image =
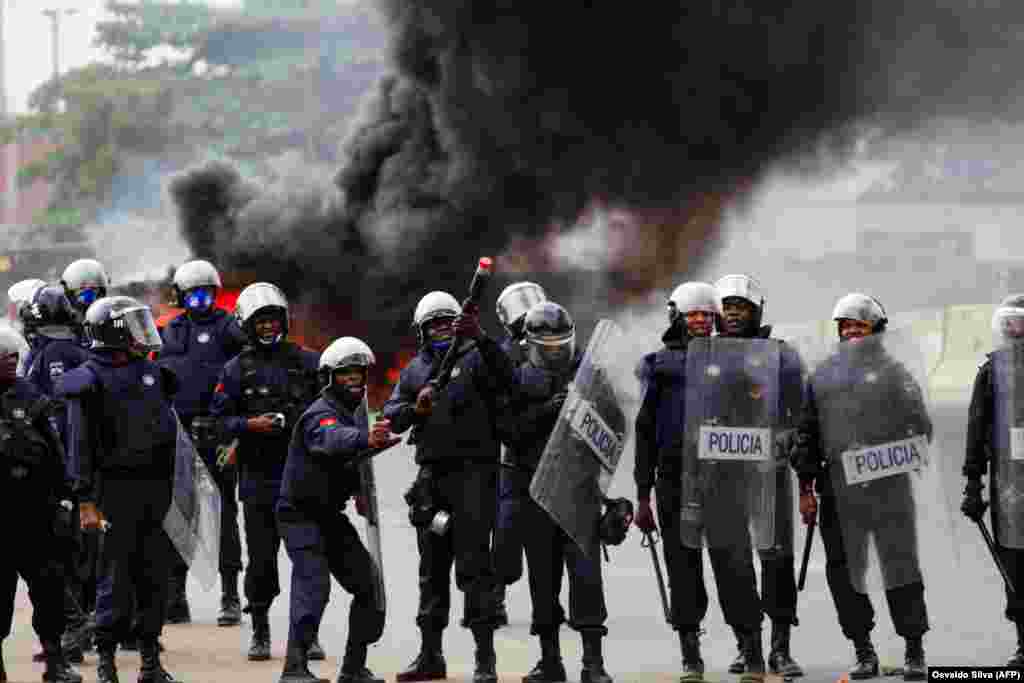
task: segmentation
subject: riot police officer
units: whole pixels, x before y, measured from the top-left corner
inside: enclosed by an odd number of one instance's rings
[[[643,358],[639,370],[644,388],[644,397],[636,423],[636,456],[634,476],[637,488],[638,503],[635,524],[648,534],[657,530],[650,500],[651,488],[657,489],[657,518],[660,523],[671,598],[672,627],[678,632],[682,656],[682,681],[703,681],[704,665],[699,646],[700,626],[707,612],[708,600],[703,577],[702,549],[683,545],[680,525],[684,444],[686,431],[687,346],[692,338],[710,338],[716,321],[721,315],[721,300],[714,286],[701,282],[686,282],[673,291],[667,303],[669,326],[662,338],[664,348]],[[748,542],[734,547],[714,545],[708,549],[718,588],[719,599],[726,623],[741,637],[741,670],[756,674],[764,671],[761,637],[762,609],[758,596],[751,549]],[[737,520],[715,520],[714,522],[735,524]]]
[[[446,665],[442,652],[442,634],[448,623],[451,598],[450,573],[454,562],[457,586],[465,595],[465,623],[473,633],[476,644],[475,682],[494,683],[496,676],[493,637],[499,622],[497,603],[498,582],[491,561],[491,535],[494,530],[499,443],[496,428],[496,407],[500,396],[514,384],[512,366],[497,344],[481,331],[476,310],[464,311],[449,293],[434,291],[421,298],[412,317],[421,351],[401,373],[400,379],[382,412],[396,434],[415,427],[416,461],[421,471],[405,499],[410,503],[410,521],[416,526],[419,551],[420,602],[417,622],[422,634],[421,651],[410,667],[397,675],[400,682],[445,679]],[[456,352],[460,354],[446,389],[437,392],[429,382],[456,337],[462,340]],[[445,519],[457,520],[449,530]]]
[[[794,529],[792,515],[794,496],[791,473],[787,467],[780,467],[777,474],[776,504],[776,545],[768,550],[759,550],[762,582],[761,592],[764,609],[772,624],[768,663],[770,671],[790,678],[802,676],[803,671],[790,654],[791,628],[799,623],[796,614],[797,600],[793,538]],[[726,275],[714,283],[722,304],[722,314],[717,320],[719,334],[725,337],[770,339],[771,326],[764,325],[765,301],[760,284],[752,277],[745,275]],[[781,340],[781,408],[782,426],[795,426],[802,399],[802,362],[794,349]],[[742,671],[744,656],[742,651],[728,670],[734,674]]]
[[[927,674],[922,639],[929,626],[924,597],[924,586],[917,556],[916,515],[910,481],[905,474],[880,479],[864,490],[845,482],[843,465],[832,460],[853,446],[906,438],[908,433],[932,436],[932,425],[924,405],[920,385],[886,345],[883,337],[888,321],[883,308],[876,299],[856,292],[840,298],[832,312],[840,341],[836,351],[812,372],[791,457],[800,481],[800,510],[805,524],[812,523],[819,506],[814,494],[816,484],[820,499],[819,525],[827,559],[826,576],[844,635],[853,642],[857,662],[849,675],[854,681],[879,675],[879,661],[869,635],[874,626],[874,610],[863,583],[866,550],[870,537],[878,547],[890,613],[897,633],[906,640],[904,680],[924,680]],[[886,520],[880,527],[876,519]]]
[[[23,377],[31,362],[36,336],[34,332],[26,329],[22,314],[26,306],[31,303],[36,293],[42,288],[46,286],[46,282],[40,279],[34,278],[20,281],[11,286],[8,291],[8,322],[14,330],[19,332],[29,348],[29,352],[19,359],[18,375]]]
[[[567,680],[559,646],[559,630],[566,617],[559,602],[564,567],[568,566],[570,587],[569,625],[580,634],[584,648],[581,680],[585,683],[608,683],[612,680],[605,670],[601,648],[602,639],[607,635],[607,612],[604,597],[599,549],[595,547],[587,555],[530,496],[529,487],[555,426],[571,382],[582,359],[576,348],[575,324],[569,313],[557,303],[546,301],[534,305],[523,318],[523,331],[527,344],[527,359],[517,368],[517,397],[504,408],[498,422],[499,432],[508,449],[501,473],[498,558],[509,535],[515,538],[514,548],[525,545],[533,610],[531,634],[538,636],[542,652],[540,661],[524,679],[524,683],[541,683]],[[509,506],[519,507],[517,514],[506,514]],[[505,569],[499,560],[498,571]]]
[[[318,679],[307,669],[307,651],[315,636],[329,598],[331,575],[353,596],[346,649],[338,680],[342,683],[383,683],[366,668],[367,647],[381,638],[385,621],[383,595],[374,595],[379,586],[375,563],[344,511],[350,497],[361,495],[360,457],[400,442],[389,434],[387,420],[378,420],[370,430],[364,404],[369,368],[374,362],[374,354],[362,340],[345,336],[332,343],[320,356],[321,395],[299,420],[292,435],[277,511],[282,538],[293,564],[288,649],[280,683],[318,683]]]
[[[68,265],[63,272],[60,283],[63,287],[69,300],[82,318],[91,304],[101,298],[106,297],[110,284],[106,271],[101,263],[93,259],[79,259]]]
[[[963,474],[967,479],[962,506],[963,513],[973,521],[981,521],[988,505],[982,498],[982,477],[989,473],[989,499],[992,503],[991,521],[999,554],[1017,590],[1024,585],[1024,530],[1020,521],[1024,518],[1024,505],[1017,496],[1003,494],[1020,488],[1024,469],[1016,457],[1012,435],[1024,422],[1024,294],[1014,294],[1003,299],[993,316],[993,330],[997,347],[980,367],[975,380],[969,410],[966,453]],[[1010,667],[1024,667],[1024,597],[1007,589],[1005,617],[1016,625],[1018,648],[1008,661]]]
[[[180,381],[180,388],[174,399],[174,404],[183,425],[191,434],[196,447],[220,489],[222,504],[220,555],[220,572],[222,587],[221,605],[217,620],[219,626],[232,626],[240,623],[241,609],[238,591],[238,575],[242,568],[236,491],[237,483],[235,467],[218,468],[216,453],[219,439],[214,418],[210,417],[210,405],[218,378],[225,364],[240,353],[247,341],[235,318],[215,306],[216,295],[222,284],[218,271],[208,261],[196,260],[183,264],[174,273],[173,286],[179,306],[185,309],[185,313],[174,318],[161,331],[163,342],[158,363],[173,370]],[[191,619],[186,593],[187,564],[180,560],[171,571],[167,623],[188,623]]]
[[[68,403],[69,459],[76,482],[82,529],[99,529],[109,523],[103,549],[107,588],[97,592],[96,646],[99,656],[97,676],[100,683],[117,683],[115,653],[117,642],[128,638],[131,625],[133,596],[139,620],[138,635],[141,660],[140,683],[170,683],[175,680],[161,665],[158,640],[164,623],[168,571],[175,551],[162,525],[171,502],[171,481],[174,473],[178,424],[170,402],[179,385],[173,372],[148,360],[148,353],[159,350],[161,343],[150,309],[129,297],[117,296],[96,300],[85,313],[85,330],[93,345],[90,357],[84,364],[57,378],[57,395]]]
[[[255,283],[245,288],[238,297],[236,315],[249,343],[240,354],[225,365],[213,396],[210,411],[223,433],[238,439],[239,497],[243,506],[245,531],[249,560],[244,579],[244,589],[247,605],[244,611],[251,614],[253,632],[248,657],[251,661],[269,660],[271,654],[268,612],[274,599],[280,593],[278,558],[281,540],[275,518],[274,507],[279,497],[284,466],[288,453],[289,436],[299,418],[317,396],[317,354],[288,341],[289,319],[287,298],[279,288],[269,283]],[[321,659],[325,656],[315,636],[311,644],[310,658]]]
[[[82,677],[69,667],[62,649],[61,636],[65,624],[63,600],[65,559],[73,539],[74,510],[72,487],[66,471],[63,448],[51,422],[53,404],[30,383],[16,376],[19,355],[24,351],[24,341],[11,329],[0,329],[0,444],[0,498],[7,507],[7,517],[19,522],[7,525],[4,538],[9,548],[0,561],[3,578],[0,593],[0,681],[7,681],[3,666],[2,641],[11,634],[18,575],[27,583],[33,607],[33,627],[42,643],[46,668],[42,680],[64,683],[81,683]]]
[[[536,304],[548,300],[546,293],[539,285],[531,282],[524,281],[511,284],[504,289],[498,297],[496,303],[496,312],[506,334],[505,338],[501,342],[501,348],[509,357],[513,364],[518,365],[526,360],[524,351],[525,337],[524,322],[527,312]]]

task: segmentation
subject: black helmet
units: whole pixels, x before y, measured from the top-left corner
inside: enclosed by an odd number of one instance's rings
[[[23,307],[21,311],[21,318],[26,331],[37,332],[46,336],[54,336],[54,333],[69,332],[71,327],[77,324],[77,314],[72,304],[65,294],[64,287],[51,285],[38,290],[29,305]],[[52,328],[65,328],[59,331]]]
[[[116,349],[133,352],[145,352],[158,350],[163,344],[149,307],[130,297],[122,296],[115,296],[98,300],[88,308],[85,318],[85,328],[94,348]]]
[[[534,305],[526,314],[523,327],[528,347],[528,358],[533,365],[551,370],[564,371],[570,368],[575,357],[575,325],[572,317],[564,307],[551,301],[546,301]]]

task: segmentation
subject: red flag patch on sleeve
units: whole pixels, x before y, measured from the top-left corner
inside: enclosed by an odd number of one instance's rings
[[[218,383],[215,388],[214,393],[224,393],[225,389],[224,384],[222,383]]]
[[[323,417],[319,422],[319,428],[328,428],[336,426],[338,424],[338,420],[334,417]]]

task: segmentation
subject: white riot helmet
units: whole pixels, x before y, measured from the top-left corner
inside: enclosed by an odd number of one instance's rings
[[[425,324],[434,319],[447,317],[454,318],[461,314],[461,306],[452,295],[442,291],[432,291],[423,297],[415,308],[413,319],[413,325],[416,329],[418,343],[421,347],[427,342],[427,336],[424,329]]]
[[[1012,343],[1019,343],[1024,342],[1024,294],[1012,294],[1003,299],[993,314],[992,323],[992,330],[997,347]]]
[[[249,285],[240,294],[237,300],[235,313],[240,326],[249,338],[250,342],[255,344],[272,345],[276,344],[283,340],[288,334],[289,324],[288,301],[283,292],[273,284],[262,282]],[[260,312],[276,312],[282,317],[282,333],[272,340],[264,340],[257,337],[254,325],[255,319]]]
[[[546,293],[540,286],[534,283],[525,281],[512,284],[506,287],[497,298],[496,307],[496,313],[499,320],[510,336],[515,339],[520,339],[523,334],[523,322],[527,313],[534,305],[548,300]]]
[[[756,308],[751,327],[759,328],[764,317],[766,302],[761,285],[756,279],[744,274],[731,274],[723,277],[715,282],[715,288],[722,303],[728,298],[740,298],[752,304]]]
[[[192,290],[200,287],[218,289],[222,287],[220,275],[212,264],[204,260],[194,260],[183,264],[174,272],[173,285],[179,305],[184,308],[193,308],[186,299],[188,293]],[[205,309],[212,305],[212,300],[206,303]]]
[[[838,300],[833,310],[832,319],[838,324],[843,320],[856,320],[871,323],[873,327],[873,333],[880,333],[885,331],[888,321],[884,308],[878,300],[865,294],[855,292],[846,295]]]
[[[16,283],[9,288],[7,294],[9,302],[8,309],[8,318],[11,325],[18,326],[21,322],[20,314],[23,307],[31,303],[39,290],[46,286],[46,282],[40,279],[26,279]]]
[[[4,357],[14,353],[19,354],[19,359],[24,359],[29,349],[28,343],[22,336],[11,327],[0,327],[0,357]]]
[[[98,299],[106,297],[110,285],[108,276],[102,264],[93,259],[79,259],[68,265],[62,274],[61,281],[72,304],[83,311]]]
[[[369,346],[360,339],[353,337],[342,337],[331,343],[321,355],[319,362],[320,377],[322,386],[326,388],[332,387],[334,373],[338,370],[349,367],[361,367],[366,373],[375,362],[375,357]],[[359,401],[365,392],[365,384],[356,391],[350,390],[349,396]]]
[[[673,323],[680,315],[685,316],[689,312],[702,311],[717,316],[722,315],[721,302],[717,290],[713,285],[702,282],[686,282],[675,288],[667,302],[669,322]]]

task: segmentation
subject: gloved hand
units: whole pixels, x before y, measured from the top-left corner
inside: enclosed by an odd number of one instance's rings
[[[84,502],[79,505],[80,526],[84,530],[93,530],[101,528],[101,516],[97,508],[95,503],[88,503]]]
[[[74,506],[69,500],[61,500],[56,507],[54,522],[54,530],[56,537],[65,541],[74,537],[73,519]]]
[[[549,411],[553,413],[558,413],[561,409],[567,397],[567,392],[561,392],[554,395],[547,401],[546,406]]]
[[[477,340],[485,335],[479,323],[479,307],[475,304],[470,303],[463,307],[462,313],[456,318],[454,325],[456,335],[461,338]]]
[[[813,481],[802,481],[800,484],[800,495],[799,508],[803,523],[808,526],[816,522],[817,511],[817,500],[813,490]]]
[[[427,417],[432,413],[433,407],[433,397],[434,391],[432,386],[428,385],[422,388],[417,395],[417,399],[414,410],[415,414],[422,417]]]
[[[390,421],[386,419],[378,419],[374,424],[368,436],[368,444],[371,449],[382,449],[393,445],[401,441],[401,437],[393,436],[390,431]]]
[[[977,522],[981,520],[989,504],[983,500],[981,496],[983,485],[979,479],[969,479],[964,490],[964,496],[961,509],[964,515],[973,521]]]
[[[654,532],[657,528],[649,498],[639,498],[636,513],[634,517],[634,523],[642,532],[647,533]]]

